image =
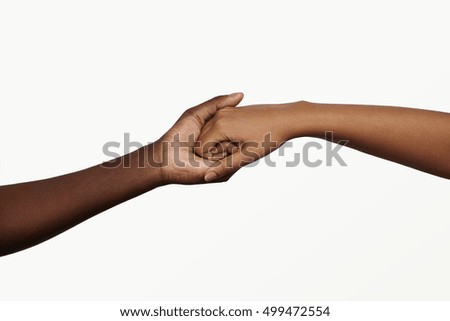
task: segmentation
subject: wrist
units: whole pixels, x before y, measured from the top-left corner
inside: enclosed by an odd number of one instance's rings
[[[312,136],[314,131],[314,119],[315,107],[313,103],[304,100],[296,102],[288,103],[286,108],[284,126],[285,136],[289,139],[306,136]]]
[[[164,168],[168,164],[164,164],[161,150],[158,148],[157,143],[153,143],[138,149],[130,154],[132,161],[132,166],[138,169],[150,190],[157,187],[168,184],[165,178],[164,173]]]
[[[110,179],[113,183],[113,185],[124,186],[134,195],[139,195],[164,184],[161,174],[160,166],[156,166],[149,161],[149,157],[153,154],[153,147],[152,144],[140,148],[135,151],[112,160],[105,162],[98,166],[101,170],[106,170],[102,176]]]

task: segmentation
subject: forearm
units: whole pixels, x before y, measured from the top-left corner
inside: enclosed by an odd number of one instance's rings
[[[446,113],[419,109],[379,106],[332,104],[321,104],[306,102],[294,103],[290,112],[289,125],[289,137],[310,136],[324,138],[327,131],[333,132],[333,141],[348,140],[348,146],[358,150],[439,176],[450,178],[450,114]]]
[[[160,175],[158,169],[149,167],[146,159],[150,145],[135,152],[107,163],[96,166],[77,172],[49,179],[0,187],[0,255],[8,254],[31,246],[46,240],[103,211],[156,187],[160,184]]]

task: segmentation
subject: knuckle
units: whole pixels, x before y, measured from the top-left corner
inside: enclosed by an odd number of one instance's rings
[[[186,110],[185,111],[183,114],[184,115],[191,115],[195,114],[196,108],[197,107],[193,107],[189,108]]]
[[[203,123],[203,122],[199,114],[197,107],[191,107],[184,112],[182,116],[184,118],[191,118],[195,120],[198,124],[198,125],[202,125]]]
[[[225,108],[218,110],[215,115],[216,120],[221,120],[222,122],[225,118],[226,114],[226,108],[227,110],[226,106]]]

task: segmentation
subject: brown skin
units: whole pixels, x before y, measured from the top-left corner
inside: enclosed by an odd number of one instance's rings
[[[217,97],[186,111],[175,124],[161,139],[134,152],[109,162],[77,172],[49,179],[0,187],[0,255],[10,254],[42,242],[105,210],[157,187],[168,184],[196,184],[208,181],[216,182],[225,181],[242,166],[267,154],[289,139],[306,136],[323,138],[326,131],[333,131],[335,141],[348,140],[350,147],[442,177],[450,178],[450,114],[439,112],[407,108],[375,106],[320,104],[304,102],[276,105],[263,105],[234,108],[244,97],[239,94]],[[274,146],[263,145],[266,133],[271,133],[271,140],[275,142]],[[178,149],[172,143],[182,142],[186,146]],[[201,145],[194,145],[197,140]]]
[[[40,243],[114,206],[160,186],[168,184],[194,184],[205,183],[204,176],[209,167],[214,165],[213,161],[206,160],[194,154],[194,143],[198,138],[205,123],[214,116],[218,110],[227,106],[236,106],[242,99],[243,95],[238,93],[226,96],[220,96],[187,110],[167,133],[161,139],[134,152],[107,163],[102,164],[77,172],[49,179],[5,186],[0,186],[0,256],[12,253]],[[187,142],[190,134],[193,138],[185,147],[176,149],[171,143],[175,141]],[[228,175],[214,181],[223,181],[233,174],[232,170]],[[168,166],[159,165],[164,160]],[[184,161],[184,168],[177,160]],[[189,159],[196,161],[190,163]]]
[[[259,105],[235,108],[225,108],[219,111],[203,129],[199,139],[201,145],[195,149],[197,155],[216,160],[224,156],[219,165],[208,170],[204,180],[214,180],[235,171],[236,169],[269,153],[289,139],[306,136],[324,138],[327,131],[333,131],[333,141],[348,140],[349,147],[435,175],[450,179],[450,113],[409,108],[378,106],[334,104],[321,104],[301,101],[299,102],[276,105]],[[231,142],[240,147],[234,149],[232,154],[225,152],[217,153],[217,148],[211,151],[211,142],[219,142],[223,145]],[[271,133],[271,140],[275,142],[271,149],[267,144],[263,147],[264,137],[267,133]]]

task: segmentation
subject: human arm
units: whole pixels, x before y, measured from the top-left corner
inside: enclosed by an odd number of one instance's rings
[[[156,142],[143,147],[129,154],[99,165],[77,172],[53,178],[19,184],[0,186],[0,256],[16,252],[44,241],[114,206],[160,186],[168,184],[196,184],[205,182],[203,178],[206,171],[213,163],[195,155],[193,151],[195,141],[198,137],[202,127],[220,108],[237,105],[242,98],[242,93],[226,96],[220,96],[187,110],[167,133]]]
[[[208,158],[215,158],[209,151],[212,142],[233,142],[242,148],[235,148],[234,153],[222,159],[219,165],[207,171],[208,178],[214,179],[269,153],[289,139],[306,136],[324,138],[326,132],[333,132],[333,141],[349,140],[346,146],[423,171],[446,178],[450,178],[450,114],[436,111],[398,107],[340,104],[321,104],[301,101],[293,103],[274,105],[260,105],[221,110],[204,128],[199,139],[202,145],[195,149],[198,154]],[[269,132],[271,136],[272,146],[264,145],[264,138]]]

